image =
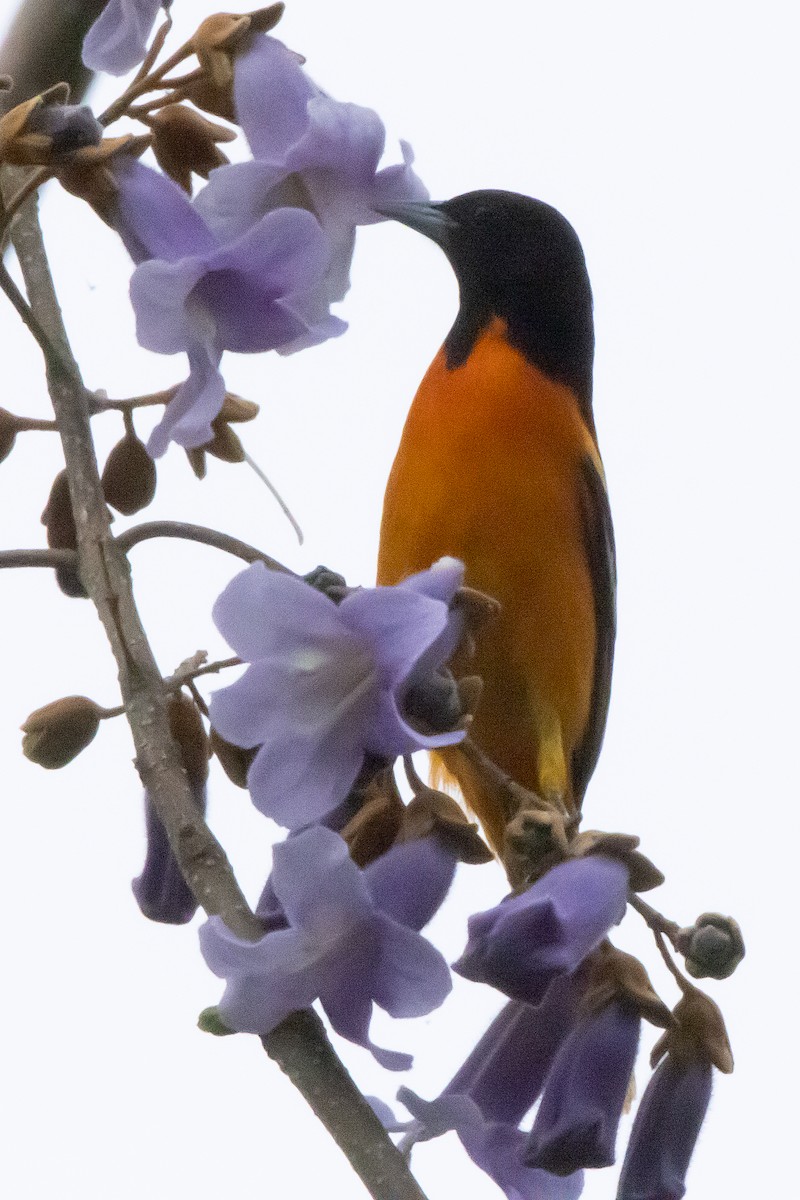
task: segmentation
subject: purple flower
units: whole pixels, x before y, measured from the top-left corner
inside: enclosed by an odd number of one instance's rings
[[[418,1017],[440,1006],[451,987],[446,961],[423,937],[392,920],[376,906],[363,875],[350,857],[344,840],[330,830],[315,825],[288,839],[274,850],[273,887],[289,926],[268,933],[256,943],[237,939],[216,916],[200,928],[201,950],[209,968],[227,981],[219,1012],[229,1028],[244,1032],[267,1034],[292,1011],[306,1008],[319,998],[334,1028],[341,1036],[370,1049],[388,1069],[407,1069],[410,1057],[373,1046],[368,1034],[373,1002],[395,1017]]]
[[[412,169],[413,156],[409,145],[401,143],[403,162],[378,170],[385,144],[385,131],[379,116],[369,109],[331,99],[304,73],[299,58],[273,37],[257,34],[234,62],[234,98],[237,115],[252,150],[254,161],[212,171],[209,184],[198,198],[198,204],[212,228],[223,231],[226,237],[237,236],[273,208],[286,204],[306,206],[317,216],[333,245],[333,255],[325,285],[325,302],[329,304],[342,299],[348,288],[356,225],[383,220],[376,210],[389,203],[427,199],[428,193]]]
[[[477,1108],[484,1122],[517,1127],[539,1096],[556,1052],[571,1028],[579,989],[573,977],[562,977],[553,984],[542,1004],[536,1008],[518,1001],[508,1002],[491,1024],[456,1074],[437,1099],[427,1102],[404,1090],[403,1095],[413,1099],[418,1120],[408,1128],[403,1148],[460,1127],[465,1112],[472,1112],[461,1103],[466,1099]]]
[[[628,888],[628,870],[622,863],[599,854],[557,864],[524,893],[509,897],[494,908],[470,917],[468,947],[453,969],[468,979],[493,985],[510,997],[536,1004],[541,1000],[555,977],[572,972],[625,914]]]
[[[352,592],[338,605],[297,578],[269,571],[258,562],[233,579],[214,606],[214,622],[238,655],[251,666],[235,684],[214,694],[211,706],[211,723],[227,741],[245,748],[260,746],[248,773],[248,786],[257,809],[292,829],[321,819],[347,796],[368,754],[388,760],[417,749],[453,744],[464,736],[461,730],[427,735],[413,728],[401,712],[405,693],[450,657],[461,634],[461,617],[447,607],[463,577],[462,563],[444,558],[413,581],[393,587],[368,588]]]
[[[685,1194],[685,1176],[710,1099],[712,1084],[712,1067],[709,1062],[695,1061],[683,1064],[668,1056],[657,1068],[650,1080],[639,1105],[619,1180],[617,1200],[680,1200]]]
[[[442,905],[453,881],[457,859],[435,832],[428,836],[396,844],[364,869],[364,877],[376,904],[396,922],[418,931],[425,927]]]
[[[236,240],[223,244],[210,230],[185,193],[170,180],[131,158],[119,157],[113,167],[119,189],[111,219],[137,266],[131,281],[131,299],[136,315],[138,340],[145,348],[164,354],[187,352],[191,374],[168,406],[164,418],[152,433],[147,449],[155,458],[164,453],[171,439],[188,448],[206,444],[212,437],[211,423],[221,408],[226,388],[218,367],[224,350],[255,352],[272,349],[302,337],[308,344],[343,332],[345,323],[321,313],[318,299],[319,283],[329,261],[329,245],[316,220],[308,212],[284,209],[270,213]]]
[[[467,1153],[480,1169],[489,1175],[509,1200],[576,1200],[583,1188],[583,1174],[579,1171],[567,1177],[557,1177],[543,1170],[531,1168],[524,1164],[523,1155],[527,1135],[510,1124],[485,1120],[477,1105],[466,1095],[448,1097],[446,1128],[455,1130]],[[397,1096],[419,1122],[429,1119],[429,1106],[406,1088],[401,1088]],[[439,1115],[445,1115],[440,1102],[434,1102],[440,1104]],[[445,1132],[444,1127],[435,1132]]]
[[[145,55],[150,34],[160,8],[168,8],[171,0],[110,0],[88,32],[83,44],[83,62],[91,70],[104,71],[117,76],[124,74],[142,61]]]
[[[186,924],[192,919],[197,908],[197,902],[182,875],[168,841],[165,829],[147,793],[145,793],[145,813],[147,844],[146,860],[141,875],[132,881],[132,890],[143,915],[154,921],[167,924]],[[201,814],[206,812],[206,788],[203,784],[192,787],[194,801]]]
[[[550,1071],[525,1155],[528,1165],[541,1168],[558,1175],[568,1175],[577,1169],[609,1166],[613,1163],[616,1135],[638,1048],[641,1019],[632,1008],[613,1001],[602,1010],[584,1017],[561,1046]]]

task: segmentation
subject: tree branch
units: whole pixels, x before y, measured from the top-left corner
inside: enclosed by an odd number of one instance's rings
[[[83,40],[89,28],[105,6],[108,0],[27,0],[20,8],[4,42],[0,48],[0,74],[9,75],[14,82],[9,102],[12,106],[41,93],[56,82],[65,81],[70,85],[72,102],[77,104],[84,95],[93,75],[82,63],[81,52]]]

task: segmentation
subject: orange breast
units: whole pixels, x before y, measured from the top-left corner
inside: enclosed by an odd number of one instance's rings
[[[587,724],[592,691],[596,637],[592,584],[585,553],[579,498],[581,463],[589,454],[602,470],[597,449],[570,388],[551,381],[506,342],[502,322],[494,321],[481,337],[465,365],[449,371],[442,351],[433,362],[413,402],[386,490],[378,568],[379,583],[394,583],[443,555],[454,555],[466,563],[466,584],[493,595],[502,605],[501,617],[480,635],[476,658],[464,670],[482,675],[485,689],[472,732],[477,743],[514,778],[537,791],[542,789],[544,746],[557,720],[566,768]]]

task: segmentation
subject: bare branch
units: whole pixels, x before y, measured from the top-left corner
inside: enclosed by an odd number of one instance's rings
[[[286,567],[263,552],[241,540],[213,529],[202,526],[181,522],[167,521],[154,521],[140,524],[118,535],[115,540],[119,549],[125,553],[141,542],[156,538],[174,538],[187,540],[213,547],[240,558],[249,563],[260,561],[273,570],[288,574],[295,574]]]

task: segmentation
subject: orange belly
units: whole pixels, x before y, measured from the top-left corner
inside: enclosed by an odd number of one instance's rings
[[[480,633],[475,658],[458,672],[482,675],[484,692],[471,732],[476,743],[514,779],[537,792],[570,791],[569,763],[587,725],[592,693],[596,639],[594,598],[585,549],[579,498],[581,466],[588,454],[603,473],[597,448],[570,388],[551,381],[505,341],[503,324],[496,320],[486,329],[464,366],[449,371],[442,351],[434,360],[413,402],[387,486],[381,531],[377,581],[391,584],[449,554],[466,563],[466,584],[494,596],[502,605],[500,617]],[[497,845],[496,830],[487,830]]]

